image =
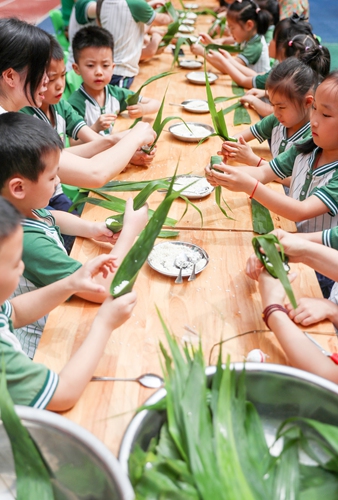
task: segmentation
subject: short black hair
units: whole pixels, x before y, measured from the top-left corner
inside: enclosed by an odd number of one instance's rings
[[[12,68],[19,73],[27,71],[25,78],[24,87],[25,94],[28,100],[35,104],[34,96],[42,80],[50,60],[51,50],[50,39],[48,35],[44,30],[25,22],[15,18],[4,18],[0,20],[0,78],[4,71]]]
[[[14,233],[20,224],[23,217],[23,215],[7,200],[4,197],[0,196],[0,247],[2,242],[13,233]]]
[[[0,177],[0,190],[3,189],[5,182],[13,176],[18,174],[34,182],[38,181],[39,175],[46,169],[45,156],[49,152],[63,149],[63,144],[57,132],[47,123],[32,116],[21,113],[11,112],[0,115],[0,156],[1,160]]]
[[[95,47],[99,48],[106,47],[112,49],[112,56],[114,53],[114,43],[112,35],[109,31],[105,29],[98,26],[86,26],[78,31],[75,35],[72,42],[73,54],[75,62],[78,63],[81,51],[87,48]]]
[[[245,24],[248,20],[252,20],[255,23],[258,35],[264,35],[267,31],[269,27],[271,19],[271,14],[266,10],[262,6],[262,8],[253,0],[242,0],[241,2],[237,1],[230,5],[227,13],[227,17],[234,19],[234,21],[240,24]]]
[[[50,39],[51,51],[51,59],[59,61],[64,59],[64,54],[63,50],[61,46],[54,36],[53,36],[49,34],[48,35]]]

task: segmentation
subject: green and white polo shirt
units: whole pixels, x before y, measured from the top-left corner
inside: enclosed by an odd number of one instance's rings
[[[22,259],[25,265],[23,276],[20,279],[19,285],[13,295],[14,297],[42,287],[69,276],[82,266],[79,262],[73,259],[68,255],[63,245],[59,227],[55,225],[55,219],[50,211],[43,209],[32,211],[40,219],[24,218],[22,224],[24,234],[23,243],[23,252]],[[20,329],[15,329],[15,335],[19,340],[24,351],[29,357],[33,358],[48,316],[45,316],[37,321]]]
[[[83,117],[88,126],[92,126],[102,114],[118,114],[126,109],[127,106],[126,99],[129,95],[133,95],[135,93],[129,89],[121,88],[116,86],[108,85],[104,88],[105,94],[105,102],[103,107],[100,107],[96,100],[85,91],[83,84],[82,84],[79,89],[72,94],[69,98],[68,101],[80,116]],[[104,131],[99,132],[104,135],[111,133],[114,125],[113,122],[110,127]]]
[[[330,229],[322,231],[322,242],[324,245],[335,249],[338,250],[338,226],[334,227]]]
[[[252,78],[252,84],[253,88],[262,89],[260,90],[265,90],[267,80],[271,71],[271,70],[263,74],[258,74]]]
[[[85,121],[67,101],[62,100],[58,103],[50,106],[51,111],[54,117],[55,128],[65,145],[66,135],[76,140],[80,129],[86,125]],[[52,125],[51,121],[41,109],[34,107],[25,107],[20,110],[20,112],[34,116],[44,121],[50,125]]]
[[[12,320],[11,322],[12,310],[11,302],[7,301],[0,306],[0,345],[1,355],[4,359],[6,370],[6,380],[8,389],[14,404],[29,406],[42,409],[46,407],[52,398],[57,387],[59,379],[58,375],[54,372],[50,370],[44,365],[32,362],[23,351],[19,342],[13,333]]]
[[[268,47],[264,37],[256,34],[248,41],[241,44],[240,45],[241,52],[236,56],[245,62],[245,65],[258,73],[265,73],[269,71],[270,67],[270,61],[268,51]]]
[[[152,7],[144,0],[104,0],[101,9],[100,19],[102,27],[108,30],[113,35],[114,41],[114,61],[116,65],[114,70],[114,74],[125,77],[133,77],[137,75],[139,71],[139,62],[142,50],[144,37],[144,24],[150,25],[154,20],[156,13]]]
[[[321,231],[335,227],[338,223],[338,161],[333,162],[314,169],[319,148],[310,153],[305,155],[298,152],[296,146],[292,147],[272,160],[269,164],[276,175],[282,179],[292,176],[289,196],[295,199],[302,201],[313,195],[318,197],[328,208],[328,212],[317,217],[300,222],[296,224],[299,232],[312,232]]]
[[[72,70],[72,65],[74,61],[72,46],[72,41],[76,33],[82,28],[89,25],[97,25],[96,17],[93,19],[88,17],[88,12],[89,4],[97,4],[96,0],[77,0],[73,8],[70,16],[68,32],[69,44],[69,53],[66,65],[67,72]]]
[[[250,127],[250,130],[256,139],[261,143],[271,138],[271,151],[274,158],[288,149],[298,141],[301,139],[310,138],[311,134],[310,122],[308,122],[290,137],[287,137],[287,128],[281,124],[273,114],[264,117],[261,121]]]

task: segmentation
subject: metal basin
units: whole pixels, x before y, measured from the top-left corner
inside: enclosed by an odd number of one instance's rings
[[[37,444],[44,458],[54,474],[53,484],[55,489],[55,498],[59,500],[133,500],[134,494],[129,479],[122,471],[119,463],[106,446],[84,428],[57,414],[47,411],[20,406],[16,406],[15,409],[23,424],[27,428]],[[0,500],[12,500],[15,496],[15,474],[10,443],[2,424],[0,422]]]
[[[246,377],[247,399],[254,403],[261,418],[268,446],[273,443],[276,431],[280,423],[288,417],[299,416],[310,418],[329,424],[337,425],[338,419],[338,385],[310,373],[283,365],[271,364],[246,363]],[[162,425],[166,418],[165,412],[143,410],[132,419],[125,433],[120,447],[119,458],[123,471],[128,474],[128,464],[129,456],[136,443],[146,450],[152,437],[157,436]],[[153,404],[163,398],[166,393],[165,389],[161,389],[148,399],[146,404]],[[213,365],[205,370],[210,381],[216,369]],[[239,373],[243,370],[244,363],[235,363],[231,365]]]

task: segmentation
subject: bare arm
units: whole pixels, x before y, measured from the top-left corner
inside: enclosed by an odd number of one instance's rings
[[[160,33],[156,32],[154,32],[151,37],[151,39],[149,43],[144,47],[142,49],[140,60],[141,61],[148,59],[149,59],[155,55],[158,49],[160,43],[163,37]]]
[[[97,366],[104,352],[106,344],[110,337],[112,331],[120,326],[129,318],[136,303],[136,292],[132,292],[116,299],[108,297],[100,308],[98,314],[94,320],[88,335],[78,350],[71,358],[59,374],[59,384],[47,408],[48,410],[61,411],[71,408],[77,401],[92,377]]]
[[[173,20],[169,14],[163,13],[156,13],[155,17],[151,24],[152,25],[167,25],[174,21]]]
[[[158,100],[145,97],[142,97],[142,100],[136,104],[131,106],[127,106],[127,110],[130,118],[135,119],[143,116],[147,114],[155,113],[159,110],[160,106],[160,102]]]

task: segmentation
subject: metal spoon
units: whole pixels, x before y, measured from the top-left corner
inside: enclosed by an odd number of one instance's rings
[[[163,385],[164,381],[160,376],[151,373],[147,373],[135,378],[129,378],[107,377],[99,377],[101,376],[92,377],[91,381],[130,381],[137,382],[141,385],[148,388],[159,388]]]
[[[189,263],[189,261],[185,253],[180,253],[176,258],[174,262],[175,266],[179,268],[179,273],[175,281],[176,284],[182,284],[183,282],[182,274],[183,268],[184,268],[188,267]]]
[[[193,262],[193,268],[191,273],[188,279],[188,281],[192,281],[196,279],[196,273],[195,275],[196,267],[196,262]]]

